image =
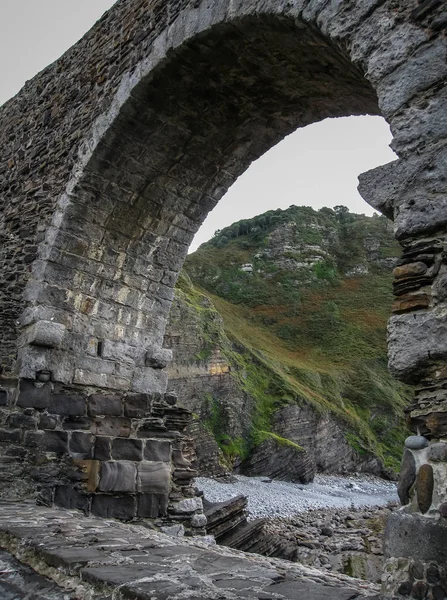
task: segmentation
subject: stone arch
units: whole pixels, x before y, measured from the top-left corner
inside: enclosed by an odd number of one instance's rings
[[[419,386],[422,405],[413,406],[411,421],[436,441],[444,432],[442,418],[429,419],[445,409],[443,365],[446,357],[442,254],[447,220],[445,178],[446,97],[445,20],[437,3],[410,3],[396,8],[391,1],[342,3],[300,0],[289,2],[268,0],[164,1],[122,0],[70,51],[31,82],[0,111],[3,135],[0,189],[6,202],[2,220],[3,247],[0,261],[7,283],[2,292],[4,405],[6,426],[2,433],[5,442],[24,444],[28,452],[43,451],[83,460],[88,473],[87,496],[70,502],[88,509],[102,495],[109,499],[105,513],[121,516],[123,503],[142,516],[167,510],[168,459],[156,453],[144,458],[140,419],[156,408],[152,421],[143,425],[155,435],[159,418],[166,379],[163,370],[170,356],[162,347],[163,332],[176,278],[189,244],[203,218],[247,165],[293,129],[326,117],[353,114],[382,114],[390,123],[399,160],[361,176],[360,192],[369,203],[395,220],[396,235],[405,249],[396,289],[401,298],[390,327],[390,358],[395,374]],[[97,417],[117,417],[108,430],[88,422]],[[134,440],[125,451],[116,450],[124,437]],[[150,475],[150,498],[144,498],[148,471]],[[171,417],[174,433],[183,416]],[[182,486],[177,482],[175,501],[182,497]],[[98,437],[108,450],[98,451]],[[116,493],[128,493],[113,504]],[[169,457],[182,450],[173,445]]]

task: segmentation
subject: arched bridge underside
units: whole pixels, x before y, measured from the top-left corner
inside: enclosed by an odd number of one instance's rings
[[[176,279],[192,239],[206,215],[249,164],[293,130],[324,118],[362,114],[384,115],[391,127],[398,160],[360,176],[360,191],[367,202],[394,220],[396,236],[403,248],[403,258],[395,273],[395,313],[389,325],[390,367],[395,376],[415,386],[415,399],[407,418],[415,434],[405,451],[400,492],[404,507],[388,524],[385,594],[411,593],[416,564],[421,585],[442,597],[442,566],[446,567],[447,501],[447,274],[445,251],[447,235],[447,159],[446,12],[441,1],[331,0],[120,0],[77,45],[26,85],[20,93],[0,109],[0,233],[1,417],[0,442],[5,493],[15,498],[38,492],[41,501],[79,508],[101,516],[182,519],[198,531],[204,525],[191,483],[187,444],[181,435],[189,417],[166,392],[165,370],[171,354],[161,346]]]

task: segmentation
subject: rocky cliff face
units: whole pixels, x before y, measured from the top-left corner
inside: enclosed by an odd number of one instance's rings
[[[198,469],[205,475],[220,475],[233,468],[245,473],[308,482],[317,471],[333,473],[359,471],[389,475],[397,469],[404,429],[401,417],[407,391],[391,379],[386,370],[385,327],[391,303],[391,269],[397,258],[397,248],[386,220],[349,214],[346,209],[314,211],[306,207],[292,207],[286,211],[273,211],[223,230],[188,259],[185,272],[181,275],[164,343],[173,350],[174,359],[169,369],[170,388],[176,391],[184,405],[196,415],[190,433],[197,441]]]

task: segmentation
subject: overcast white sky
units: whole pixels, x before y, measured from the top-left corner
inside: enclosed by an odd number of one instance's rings
[[[391,134],[384,120],[377,117],[352,117],[343,119],[327,120],[297,131],[268,152],[249,168],[239,179],[208,217],[193,243],[193,248],[210,238],[214,231],[241,219],[250,217],[274,208],[286,208],[292,204],[318,207],[344,204],[355,212],[372,214],[372,210],[360,197],[356,189],[358,174],[396,158],[390,148]],[[0,105],[18,92],[25,82],[61,55],[84,34],[103,13],[114,4],[114,0],[0,0]]]

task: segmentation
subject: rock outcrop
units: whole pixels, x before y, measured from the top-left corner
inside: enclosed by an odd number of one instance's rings
[[[173,361],[168,368],[170,390],[177,392],[183,404],[196,416],[188,432],[197,442],[197,468],[202,475],[219,476],[229,470],[305,483],[312,480],[316,472],[340,473],[363,472],[392,476],[400,461],[400,443],[406,438],[401,412],[405,404],[405,388],[392,381],[386,370],[385,325],[392,298],[384,284],[391,284],[391,268],[396,262],[398,252],[387,222],[383,218],[352,215],[343,207],[314,211],[308,207],[291,207],[286,211],[273,211],[226,229],[188,258],[186,271],[180,276],[165,337],[165,346],[173,351]]]

